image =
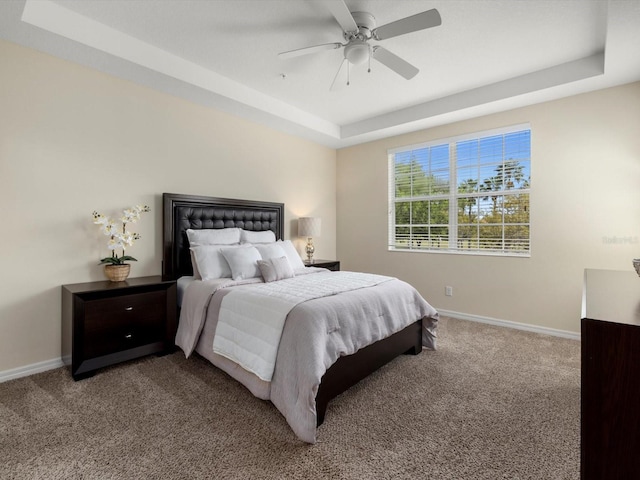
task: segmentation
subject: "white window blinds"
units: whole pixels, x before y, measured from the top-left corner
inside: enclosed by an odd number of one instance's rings
[[[527,124],[513,127],[389,150],[389,250],[428,251],[514,255],[530,255],[530,226],[529,201],[531,182],[530,128]]]

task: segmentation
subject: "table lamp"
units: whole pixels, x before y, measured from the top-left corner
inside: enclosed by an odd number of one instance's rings
[[[309,264],[313,263],[313,256],[315,249],[311,238],[320,236],[321,228],[321,219],[317,217],[300,217],[298,223],[298,235],[302,237],[307,237],[306,254],[307,252],[307,261]]]

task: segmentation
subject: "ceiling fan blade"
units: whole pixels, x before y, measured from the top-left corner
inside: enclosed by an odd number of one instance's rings
[[[441,17],[437,9],[433,9],[398,20],[376,28],[372,32],[373,39],[382,40],[409,33],[437,26],[441,25],[442,22]]]
[[[327,7],[340,25],[344,32],[358,32],[358,27],[351,13],[343,0],[325,0]]]
[[[314,53],[322,51],[329,50],[338,49],[344,46],[340,43],[336,42],[334,43],[322,44],[298,49],[284,52],[278,54],[279,58],[286,59],[295,57]]]
[[[379,46],[374,46],[372,56],[372,57],[403,77],[408,80],[414,77],[419,71],[419,69],[384,48]]]

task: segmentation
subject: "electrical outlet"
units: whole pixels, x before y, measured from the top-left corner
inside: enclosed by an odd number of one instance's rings
[[[448,296],[453,296],[453,287],[451,286],[445,286],[445,295]]]

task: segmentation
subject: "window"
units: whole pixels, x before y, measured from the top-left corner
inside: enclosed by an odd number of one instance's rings
[[[470,253],[528,256],[530,251],[530,216],[529,201],[531,180],[530,171],[530,130],[528,125],[513,127],[389,150],[389,250]]]

